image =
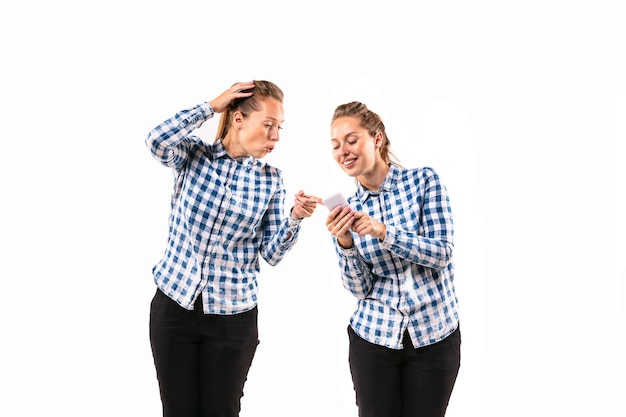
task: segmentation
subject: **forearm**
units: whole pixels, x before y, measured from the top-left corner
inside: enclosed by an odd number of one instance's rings
[[[429,238],[409,233],[396,227],[390,226],[387,230],[385,239],[380,244],[381,248],[385,249],[393,253],[399,257],[408,261],[422,266],[437,269],[445,268],[451,260],[453,247],[453,242],[439,238]]]
[[[171,167],[175,167],[183,163],[186,156],[186,150],[181,144],[185,138],[189,137],[193,131],[202,125],[208,119],[214,116],[212,108],[206,103],[204,103],[181,111],[157,126],[149,133],[145,141],[146,145],[157,160],[164,165]]]
[[[332,238],[334,242],[343,284],[344,288],[350,292],[356,297],[360,299],[364,298],[370,293],[372,286],[372,276],[370,271],[357,250],[353,247],[345,249],[339,245],[336,238]]]
[[[261,246],[260,254],[267,263],[273,266],[277,265],[293,247],[297,242],[299,234],[301,221],[289,214],[280,224],[274,232],[267,233],[267,236]]]

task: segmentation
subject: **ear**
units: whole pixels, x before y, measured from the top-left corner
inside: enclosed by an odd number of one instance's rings
[[[243,114],[239,111],[235,111],[232,116],[232,119],[234,127],[239,129],[240,127],[241,129],[241,123],[242,125],[244,119]]]
[[[381,147],[383,143],[383,135],[380,131],[375,134],[374,139],[375,148],[377,148],[377,149]]]

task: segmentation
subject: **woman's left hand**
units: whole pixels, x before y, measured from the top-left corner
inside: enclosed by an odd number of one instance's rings
[[[310,217],[315,210],[318,204],[323,204],[322,198],[306,194],[301,190],[295,195],[294,206],[292,210],[292,215],[297,219],[302,219],[306,217]]]
[[[370,216],[362,212],[356,212],[354,220],[351,226],[352,231],[356,233],[361,237],[366,235],[370,235],[383,241],[386,235],[386,226],[382,223],[376,220]]]

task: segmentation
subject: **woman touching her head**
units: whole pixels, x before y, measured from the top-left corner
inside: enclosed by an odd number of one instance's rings
[[[284,214],[285,188],[280,170],[260,160],[274,150],[280,139],[280,129],[284,120],[283,91],[271,81],[237,82],[212,100],[179,112],[153,129],[146,138],[146,144],[155,159],[174,173],[168,240],[163,256],[152,268],[157,289],[150,308],[150,340],[160,392],[164,417],[210,416],[235,417],[239,415],[244,384],[258,344],[257,309],[257,279],[260,269],[260,256],[271,266],[278,264],[296,243],[302,220],[312,215],[320,199],[300,191],[296,194],[293,207]],[[215,141],[206,143],[192,133],[217,113],[221,113]]]

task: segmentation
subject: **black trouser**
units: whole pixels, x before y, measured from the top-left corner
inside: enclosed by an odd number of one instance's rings
[[[370,343],[361,338],[348,325],[349,343],[349,361],[360,417],[440,417],[444,416],[460,366],[460,354],[461,336],[459,328],[445,339],[433,345],[414,349],[407,332],[403,339],[404,348],[399,351]]]
[[[203,314],[200,296],[195,305],[193,311],[186,310],[158,289],[151,303],[150,316],[150,339],[163,408],[163,417],[235,417],[239,415],[243,389],[258,343],[257,308],[241,314],[231,315],[219,315]]]

